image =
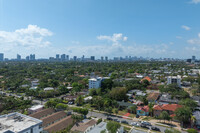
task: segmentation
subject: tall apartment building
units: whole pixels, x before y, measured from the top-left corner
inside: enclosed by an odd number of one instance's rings
[[[91,60],[94,61],[95,60],[95,56],[91,56]]]
[[[30,59],[31,61],[35,60],[35,54],[30,54]]]
[[[17,54],[17,59],[18,61],[21,60],[21,55]]]
[[[60,56],[59,54],[56,54],[56,59],[59,60]]]
[[[102,57],[101,55],[101,61],[105,60],[104,59],[103,55]]]
[[[25,115],[15,112],[16,113],[5,114],[7,115],[1,115],[0,118],[0,133],[39,133],[43,131],[42,125],[42,121],[38,119]]]
[[[66,55],[66,60],[69,61],[69,55]]]
[[[26,56],[26,61],[29,61],[30,60],[30,56]]]
[[[106,55],[105,60],[106,61],[108,61],[108,57]]]
[[[0,61],[4,61],[4,54],[2,53],[0,53]]]
[[[100,88],[101,86],[101,82],[106,79],[109,79],[109,77],[102,77],[104,78],[100,77],[96,77],[98,78],[93,78],[89,79],[89,89],[95,88],[96,89]]]
[[[77,61],[77,56],[74,56],[73,59],[75,61]]]
[[[61,60],[64,61],[66,60],[66,55],[64,54],[61,55]]]
[[[178,76],[168,76],[167,79],[167,85],[171,84],[175,84],[179,86],[177,87],[181,87],[181,78],[178,74]]]

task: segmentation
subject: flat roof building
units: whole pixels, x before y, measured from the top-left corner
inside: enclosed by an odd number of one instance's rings
[[[39,132],[43,131],[42,125],[42,121],[38,119],[25,115],[15,112],[16,113],[14,113],[3,115],[0,116],[0,132],[3,133],[9,133],[7,132],[12,133],[41,133]]]

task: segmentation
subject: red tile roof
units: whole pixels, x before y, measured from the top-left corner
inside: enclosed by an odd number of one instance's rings
[[[148,112],[149,111],[149,107],[147,106],[141,107],[143,106],[139,106],[137,109],[137,110],[141,110],[145,112]]]
[[[73,124],[73,120],[71,116],[69,116],[51,125],[46,128],[44,128],[44,131],[47,131],[49,133],[54,133],[64,129]]]
[[[164,104],[162,105],[154,105],[153,109],[156,110],[164,110],[173,111],[173,112],[177,109],[183,107],[181,105],[175,104]]]
[[[149,80],[147,81],[151,82],[151,78],[147,76],[145,77],[141,80],[141,82],[145,80]]]
[[[162,109],[172,111],[174,112],[177,108],[181,108],[183,106],[176,104],[164,104],[162,107]]]
[[[158,105],[154,105],[153,109],[156,110],[163,110],[162,107],[163,106]]]

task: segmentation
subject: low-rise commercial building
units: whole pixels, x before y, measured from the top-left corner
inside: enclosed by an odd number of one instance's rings
[[[42,125],[42,121],[38,119],[25,115],[21,114],[16,112],[17,113],[13,113],[0,116],[0,132],[3,133],[41,133],[39,132],[43,131]]]

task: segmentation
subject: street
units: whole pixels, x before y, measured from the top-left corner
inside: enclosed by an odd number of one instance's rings
[[[109,118],[107,117],[114,119],[112,120],[116,120],[120,122],[123,121],[127,121],[129,125],[133,122],[139,122],[137,121],[132,120],[117,116],[104,114],[104,113],[93,112],[89,111],[89,114],[88,112],[87,117],[95,117],[105,119]],[[161,131],[163,133],[164,133],[164,132],[167,128],[167,127],[155,125],[156,124],[151,123],[153,126],[158,127]],[[182,133],[187,133],[183,131],[182,131]],[[168,129],[170,129],[169,127]]]

